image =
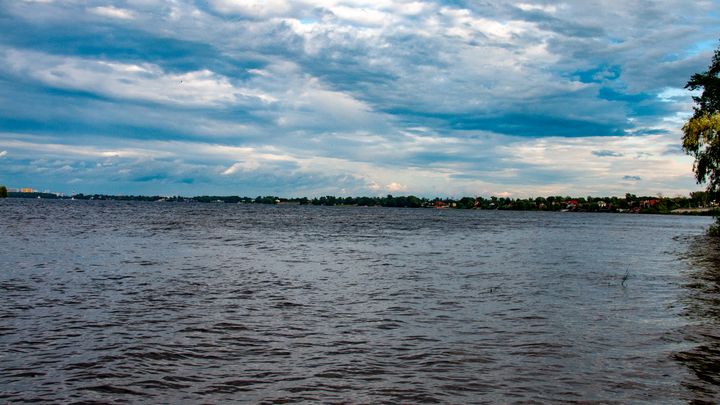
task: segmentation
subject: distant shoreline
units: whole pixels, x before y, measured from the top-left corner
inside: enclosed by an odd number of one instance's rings
[[[639,197],[629,194],[625,198],[611,197],[594,197],[571,199],[570,197],[553,196],[545,198],[529,199],[466,197],[460,199],[418,198],[413,196],[361,197],[339,197],[327,196],[319,198],[284,198],[273,196],[259,196],[255,198],[235,196],[207,196],[185,197],[180,196],[106,195],[98,194],[90,195],[78,194],[73,197],[48,193],[25,193],[9,192],[8,197],[12,199],[33,199],[101,201],[188,203],[211,203],[282,205],[305,205],[347,207],[394,207],[405,208],[489,210],[514,211],[569,212],[580,212],[636,214],[684,215],[699,216],[720,216],[720,207],[702,206],[701,198],[696,198],[696,193],[691,194],[691,198],[685,197]]]
[[[704,207],[700,208],[682,208],[673,210],[670,212],[677,213],[700,212],[704,212],[711,211],[718,208],[710,207]]]

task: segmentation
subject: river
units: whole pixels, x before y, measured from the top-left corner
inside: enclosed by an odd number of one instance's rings
[[[720,242],[703,234],[712,217],[579,213],[168,203],[0,199],[0,402],[189,404],[232,403],[263,404],[298,403],[408,404],[559,403],[716,403],[720,397]]]

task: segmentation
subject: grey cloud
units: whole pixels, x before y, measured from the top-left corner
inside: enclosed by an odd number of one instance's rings
[[[642,179],[638,176],[633,176],[627,175],[623,177],[623,180],[630,180],[639,181]]]
[[[355,97],[371,104],[375,109],[383,111],[406,111],[401,114],[404,120],[421,119],[439,107],[446,110],[468,110],[485,118],[511,113],[503,104],[512,105],[522,98],[526,110],[546,108],[553,91],[547,89],[553,82],[534,82],[536,99],[529,99],[527,93],[519,92],[516,97],[513,90],[501,95],[494,91],[514,81],[507,71],[488,72],[476,77],[462,75],[452,63],[454,56],[468,47],[462,43],[442,37],[418,36],[412,30],[386,29],[381,37],[375,38],[360,35],[361,31],[328,29],[304,38],[296,34],[288,23],[260,19],[242,20],[233,26],[229,25],[222,15],[204,17],[209,21],[216,20],[223,29],[230,27],[238,36],[231,42],[224,38],[206,38],[207,42],[220,40],[211,46],[196,44],[193,54],[207,55],[205,64],[218,67],[220,61],[239,63],[238,57],[228,60],[217,52],[221,49],[225,56],[251,50],[255,54],[254,59],[270,58],[284,60],[293,60],[302,67],[302,71],[320,79],[330,88],[351,93]],[[554,30],[568,20],[540,11],[514,11],[506,16],[553,25]],[[493,98],[495,113],[487,114],[487,108],[472,108],[461,103],[472,94],[481,99]],[[607,104],[603,109],[593,108],[592,116],[609,113],[621,118],[626,108],[618,105]],[[576,43],[584,52],[600,50],[609,46],[580,39]],[[599,15],[581,17],[578,27],[597,26]],[[573,42],[556,37],[557,52],[565,54]],[[487,42],[485,46],[507,46],[520,41],[512,40],[504,43]],[[288,15],[307,15],[294,4]],[[556,131],[534,131],[534,136],[552,136]],[[431,85],[432,76],[445,79],[442,85]],[[483,7],[495,13],[502,13],[499,7]],[[577,14],[571,10],[564,18],[577,18]],[[609,124],[617,127],[625,125],[619,120]],[[408,19],[410,28],[421,23]],[[160,54],[154,57],[165,61],[167,56]],[[305,52],[307,47],[319,50],[312,53]],[[138,42],[139,49],[151,48]],[[594,131],[577,131],[578,136]],[[203,45],[211,52],[199,52]],[[576,53],[575,57],[586,59],[585,55]],[[568,110],[556,109],[551,115]],[[598,58],[607,56],[608,52],[598,54]],[[261,116],[251,116],[250,120],[258,120]],[[326,125],[321,131],[331,130]],[[220,70],[229,73],[228,67]],[[465,125],[460,128],[477,128]],[[564,11],[553,14],[563,15]],[[347,130],[339,126],[337,130]]]
[[[623,154],[618,152],[607,150],[602,150],[598,151],[592,151],[591,153],[594,155],[601,157],[621,157],[625,155]]]
[[[553,32],[569,37],[593,38],[602,37],[606,35],[605,31],[597,21],[593,21],[581,24],[555,17],[541,10],[536,10],[526,11],[518,8],[513,10],[515,18],[530,22],[538,23],[540,29]]]
[[[341,188],[356,189],[365,187],[365,182],[360,178],[334,174],[328,175],[318,171],[302,173],[296,173],[297,165],[293,162],[283,162],[266,164],[257,169],[246,173],[237,172],[230,176],[221,176],[222,167],[211,164],[193,164],[145,157],[140,159],[120,158],[118,164],[110,166],[98,165],[94,163],[67,165],[60,168],[38,161],[31,165],[16,164],[11,167],[0,168],[0,177],[6,172],[13,173],[14,184],[41,184],[41,187],[50,188],[57,192],[69,192],[49,184],[71,184],[80,192],[93,192],[115,194],[120,190],[151,195],[181,194],[186,196],[205,194],[227,194],[232,189],[232,194],[249,195],[254,193],[275,194],[280,190],[289,195],[312,195],[315,191],[332,186],[337,194]],[[44,173],[44,182],[40,183],[36,177],[39,172]]]
[[[685,155],[686,153],[682,146],[671,146],[673,147],[669,147],[666,151],[662,153],[663,156],[674,155]]]

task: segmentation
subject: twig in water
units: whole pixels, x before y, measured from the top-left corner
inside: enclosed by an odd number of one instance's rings
[[[499,286],[501,286],[505,283],[501,283],[501,284],[495,287],[490,287],[490,293],[494,292],[493,291],[493,289],[497,290],[497,289],[501,287]]]
[[[626,271],[626,274],[623,276],[621,285],[624,287],[624,283],[626,282],[629,277],[629,266]]]

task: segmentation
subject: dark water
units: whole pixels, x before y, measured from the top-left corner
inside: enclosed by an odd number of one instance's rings
[[[146,403],[150,404],[411,403],[471,404],[476,403],[716,403],[720,397],[720,243],[702,235],[711,218],[598,214],[148,203],[0,200],[0,403]]]

